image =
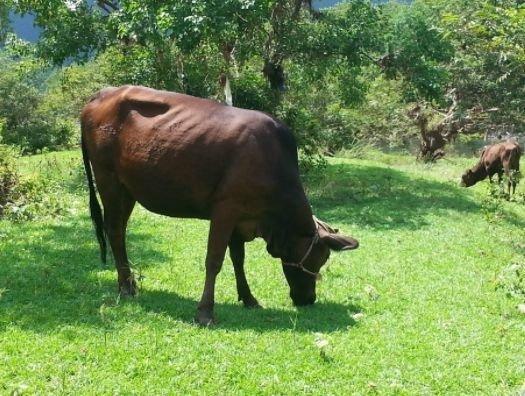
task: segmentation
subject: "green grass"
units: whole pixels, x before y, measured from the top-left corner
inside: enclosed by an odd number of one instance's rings
[[[233,269],[228,258],[218,279],[216,314],[220,323],[212,329],[198,328],[192,321],[203,284],[207,222],[164,218],[136,208],[129,226],[129,252],[136,271],[143,276],[139,298],[119,301],[116,292],[116,274],[110,263],[106,268],[100,264],[96,242],[87,213],[87,196],[78,186],[80,182],[80,161],[77,153],[61,153],[21,159],[24,173],[45,172],[63,180],[57,183],[67,198],[69,209],[62,217],[18,224],[0,221],[0,394],[23,392],[30,394],[353,394],[513,394],[523,388],[525,377],[525,317],[515,308],[521,297],[509,297],[498,276],[512,263],[524,263],[525,207],[518,202],[496,201],[488,198],[486,182],[467,190],[457,186],[460,174],[474,159],[453,158],[431,166],[416,164],[412,158],[396,155],[369,155],[364,159],[332,159],[326,168],[307,175],[305,182],[316,215],[358,239],[362,245],[357,251],[333,255],[318,288],[318,301],[312,308],[293,308],[279,263],[268,255],[261,240],[247,245],[247,277],[264,310],[246,310],[237,302]],[[525,191],[524,183],[519,185],[519,195]]]

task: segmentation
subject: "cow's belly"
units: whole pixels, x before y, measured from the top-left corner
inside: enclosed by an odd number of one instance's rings
[[[485,167],[489,176],[491,176],[495,174],[503,171],[503,169],[501,161],[498,160],[498,161],[491,162],[493,163],[487,161],[485,164]]]
[[[167,183],[163,183],[147,185],[147,190],[144,189],[144,184],[138,185],[125,179],[124,183],[131,195],[143,206],[150,211],[159,214],[174,217],[178,217],[208,219],[210,218],[210,209],[211,203],[204,199],[198,199],[193,195],[189,194],[184,188],[184,186],[179,186]]]
[[[139,157],[123,160],[117,167],[118,178],[121,182],[138,202],[147,209],[159,214],[175,217],[209,218],[215,188],[220,182],[221,176],[212,172],[206,173],[203,168],[198,166],[197,161],[182,161],[175,156],[168,158],[162,158],[155,160]]]

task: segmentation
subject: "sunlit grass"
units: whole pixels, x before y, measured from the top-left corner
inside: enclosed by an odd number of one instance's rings
[[[411,394],[507,394],[518,391],[525,382],[525,318],[516,308],[522,296],[509,296],[499,284],[498,276],[513,263],[524,263],[525,209],[519,202],[488,202],[486,182],[466,190],[457,186],[460,173],[476,159],[452,158],[432,166],[417,164],[411,157],[382,155],[355,159],[331,159],[327,167],[304,177],[316,215],[360,240],[360,249],[332,256],[318,291],[319,301],[313,308],[294,309],[278,261],[271,258],[260,240],[247,245],[247,275],[253,292],[265,309],[245,310],[237,300],[233,270],[228,258],[218,279],[216,313],[220,323],[213,329],[201,329],[191,322],[202,290],[207,222],[175,219],[153,215],[138,207],[129,225],[129,254],[135,268],[142,276],[140,297],[124,301],[117,299],[115,269],[101,266],[86,206],[87,197],[77,186],[80,165],[79,154],[63,153],[22,159],[24,172],[54,172],[74,209],[59,218],[19,224],[0,222],[0,392],[91,394],[346,394],[350,393]]]

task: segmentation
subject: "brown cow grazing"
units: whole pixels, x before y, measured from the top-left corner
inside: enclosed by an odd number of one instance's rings
[[[498,181],[501,182],[503,171],[509,177],[508,186],[508,191],[510,196],[510,190],[512,185],[512,192],[514,195],[517,181],[511,171],[519,172],[519,164],[521,153],[521,149],[517,141],[511,139],[504,142],[485,147],[482,152],[479,162],[472,168],[466,171],[462,176],[461,186],[469,187],[484,179],[488,176],[491,183],[494,174],[498,174]]]
[[[247,307],[257,307],[258,303],[251,293],[244,272],[244,243],[260,236],[266,241],[268,253],[281,259],[284,273],[290,288],[290,295],[295,305],[313,304],[316,298],[316,279],[331,250],[341,251],[358,248],[358,243],[355,239],[341,235],[324,223],[314,218],[299,177],[297,150],[293,136],[283,124],[260,112],[241,109],[199,98],[141,87],[106,88],[94,96],[82,111],[82,149],[90,193],[90,208],[103,259],[105,259],[105,231],[115,258],[120,293],[131,295],[136,294],[136,284],[129,266],[125,245],[126,224],[136,201],[152,212],[174,217],[209,219],[210,225],[207,248],[205,285],[195,318],[201,324],[207,325],[213,322],[214,291],[216,278],[220,270],[228,246],[234,267],[239,300]],[[103,216],[96,195],[92,170],[104,208]]]

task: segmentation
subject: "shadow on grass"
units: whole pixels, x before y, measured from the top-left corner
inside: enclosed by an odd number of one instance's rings
[[[98,249],[89,220],[85,217],[80,219],[67,219],[61,224],[43,222],[12,225],[3,230],[0,236],[3,240],[0,249],[0,334],[8,325],[39,332],[54,332],[65,326],[85,326],[99,328],[108,328],[104,313],[109,306],[113,317],[111,321],[130,320],[128,308],[136,307],[144,311],[168,316],[191,324],[196,311],[197,301],[176,293],[146,288],[137,298],[123,301],[116,306],[117,295],[116,272],[112,264],[102,267],[99,261]],[[311,307],[295,310],[289,308],[277,309],[247,310],[239,303],[217,303],[216,314],[220,322],[218,328],[234,330],[251,329],[257,331],[292,329],[299,331],[319,331],[328,332],[345,328],[354,324],[351,314],[359,311],[359,307],[331,302],[322,302]],[[145,269],[157,263],[167,262],[171,259],[157,251],[153,236],[132,231],[130,241],[133,257],[142,263],[141,268]],[[150,326],[151,316],[141,314],[131,318]],[[109,270],[111,275],[98,271],[103,268]],[[200,278],[197,287],[201,287]]]
[[[56,325],[72,323],[82,323],[95,324],[100,322],[98,315],[99,309],[109,295],[116,295],[116,272],[111,262],[104,266],[100,263],[98,247],[88,218],[82,219],[65,219],[63,224],[41,222],[18,224],[14,224],[0,232],[1,243],[0,252],[0,329],[10,323],[37,330],[51,329]],[[151,249],[150,235],[134,232],[131,239],[141,247],[138,255],[146,267],[158,260],[167,260],[167,257]],[[113,272],[115,281],[110,283],[96,277],[100,269],[107,269]]]
[[[394,229],[406,229],[415,230],[429,224],[426,216],[440,214],[448,211],[467,212],[477,212],[481,207],[458,187],[450,183],[408,176],[406,173],[390,168],[349,164],[328,164],[326,169],[313,172],[306,177],[307,193],[317,215],[324,220],[357,225],[381,230]]]
[[[318,302],[311,306],[299,308],[295,310],[270,308],[256,309],[247,309],[242,304],[220,303],[215,303],[215,314],[218,321],[216,328],[232,330],[242,330],[249,329],[257,331],[267,331],[288,329],[301,332],[331,332],[348,328],[356,323],[351,315],[362,310],[359,306],[352,304],[344,304],[333,302]],[[147,290],[135,301],[148,311],[169,316],[173,319],[191,323],[195,315],[198,301],[192,300],[170,292],[155,290]]]

